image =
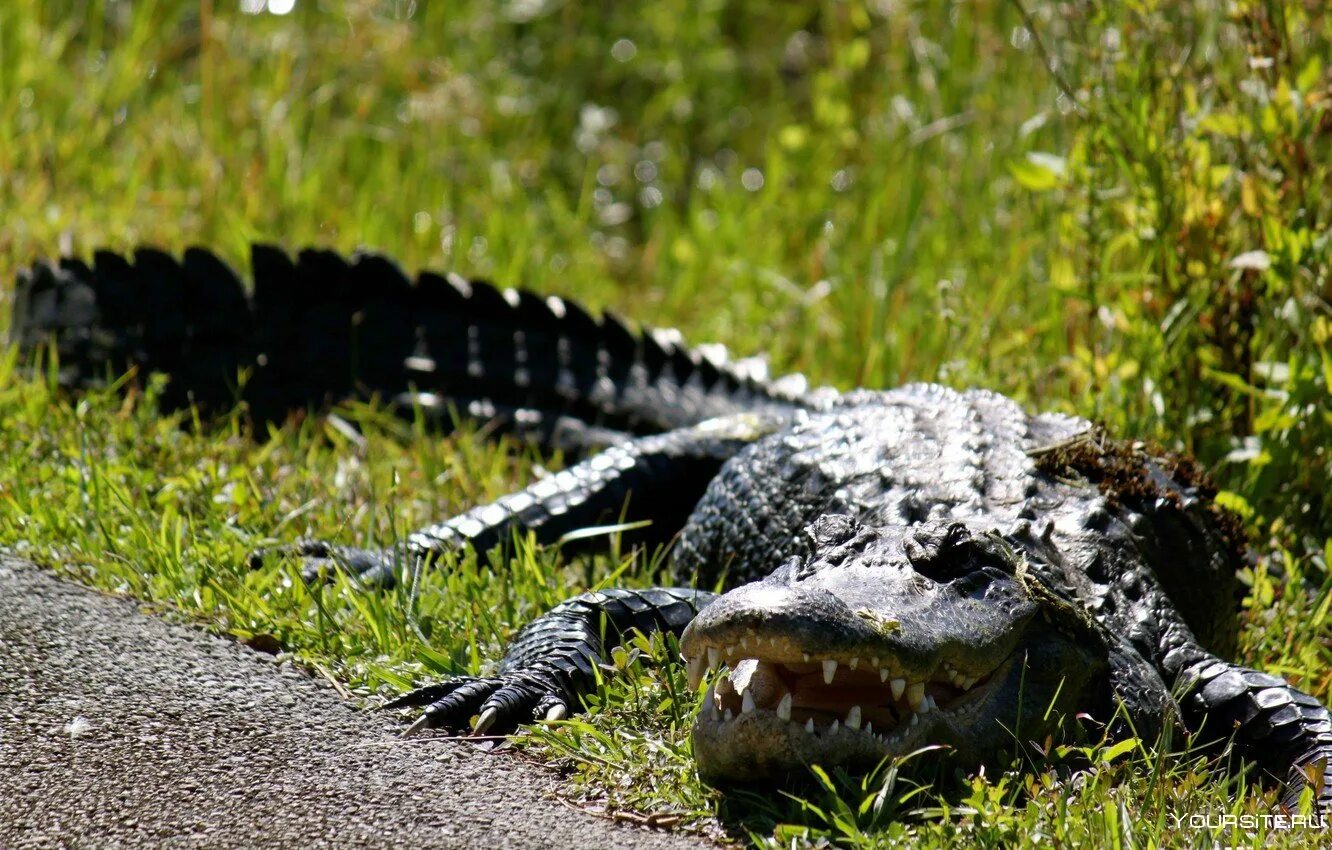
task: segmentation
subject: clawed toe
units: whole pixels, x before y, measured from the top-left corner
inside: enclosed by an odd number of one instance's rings
[[[308,584],[314,585],[326,582],[337,572],[347,573],[355,577],[361,584],[374,587],[389,588],[396,583],[396,574],[393,560],[390,555],[352,547],[332,545],[320,540],[303,540],[292,544],[259,550],[251,554],[249,561],[252,570],[278,558],[298,558],[301,562],[301,578]]]
[[[386,702],[381,708],[387,709],[426,706],[423,714],[402,733],[404,738],[428,729],[441,728],[456,731],[469,730],[473,736],[508,734],[524,723],[560,720],[569,715],[568,698],[539,673],[525,671],[492,678],[459,677],[415,690]]]
[[[443,682],[425,686],[400,695],[379,706],[379,710],[389,710],[430,705],[443,699],[469,680],[465,677],[458,677]]]

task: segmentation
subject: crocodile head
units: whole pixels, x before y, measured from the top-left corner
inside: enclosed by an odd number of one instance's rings
[[[722,595],[698,615],[683,635],[681,647],[694,685],[713,667],[729,668],[707,692],[692,733],[700,774],[714,782],[774,780],[810,764],[868,770],[887,758],[936,744],[960,763],[977,765],[1014,748],[1015,740],[1043,739],[1057,718],[1087,706],[1107,664],[1088,635],[1077,635],[1078,616],[1048,610],[1053,604],[1026,573],[1024,559],[999,536],[956,523],[932,522],[909,527],[868,528],[843,515],[828,515],[806,529],[812,541],[809,555],[793,558],[768,577]]]

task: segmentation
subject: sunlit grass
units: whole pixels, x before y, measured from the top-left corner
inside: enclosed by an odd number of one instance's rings
[[[298,2],[290,15],[242,15],[231,2],[9,2],[0,4],[0,274],[66,247],[205,244],[242,263],[250,240],[382,248],[411,268],[433,266],[577,298],[747,354],[768,350],[776,367],[839,386],[889,386],[916,379],[983,385],[1198,453],[1243,514],[1260,554],[1287,574],[1247,573],[1242,658],[1327,699],[1332,685],[1329,472],[1332,311],[1328,306],[1328,20],[1312,7],[1270,3],[1103,6],[1027,4],[1072,97],[1052,78],[1016,4],[660,2],[646,4]],[[251,572],[244,556],[255,547],[307,535],[371,545],[510,491],[561,461],[464,431],[444,438],[365,405],[336,410],[362,437],[313,416],[252,436],[236,416],[184,429],[140,393],[60,397],[6,356],[0,365],[0,543],[67,574],[319,667],[360,697],[394,692],[431,676],[486,670],[518,627],[564,597],[604,582],[651,584],[652,567],[612,556],[577,562],[517,540],[507,553],[478,553],[393,591],[367,595],[342,579],[312,590],[286,565]],[[570,796],[622,817],[709,830],[772,846],[824,839],[850,845],[1118,846],[1315,843],[1302,833],[1188,831],[1175,817],[1271,810],[1271,794],[1216,779],[1197,756],[1156,756],[1154,742],[1033,756],[1016,772],[951,778],[923,791],[886,767],[869,778],[829,776],[789,795],[723,795],[698,783],[688,752],[688,723],[696,702],[659,639],[617,657],[587,714],[538,732],[520,746],[568,771]]]

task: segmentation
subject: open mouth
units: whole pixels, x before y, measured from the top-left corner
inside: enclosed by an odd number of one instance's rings
[[[817,657],[801,652],[795,661],[789,651],[780,652],[781,659],[764,652],[762,638],[741,645],[710,648],[686,660],[691,686],[695,687],[709,671],[720,668],[724,671],[704,697],[698,724],[716,727],[734,723],[761,721],[786,724],[789,731],[821,736],[853,734],[875,740],[890,749],[926,721],[965,710],[967,705],[977,700],[1007,661],[990,670],[965,670],[943,661],[927,674],[908,674],[890,658],[854,656]]]

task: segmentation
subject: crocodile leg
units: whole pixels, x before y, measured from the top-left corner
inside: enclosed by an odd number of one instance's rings
[[[735,414],[661,434],[637,438],[611,447],[586,460],[505,497],[409,535],[403,544],[381,552],[337,546],[319,541],[305,541],[277,551],[302,557],[304,577],[311,581],[332,569],[345,569],[370,585],[391,585],[401,567],[434,561],[444,554],[469,546],[481,552],[510,541],[515,533],[532,532],[539,544],[554,544],[570,532],[607,523],[649,522],[647,526],[626,532],[630,544],[650,546],[667,543],[677,533],[723,463],[746,446],[782,425],[780,417],[758,414]],[[605,545],[608,538],[604,536],[573,542],[574,549]],[[257,553],[256,564],[267,554]]]
[[[472,717],[477,717],[473,733],[506,733],[522,723],[563,718],[580,706],[579,698],[594,687],[596,665],[632,631],[648,634],[663,631],[679,636],[700,609],[715,599],[715,594],[687,588],[653,588],[640,590],[616,589],[585,593],[562,603],[522,629],[509,648],[495,677],[456,677],[412,691],[385,704],[385,709],[426,705],[425,712],[406,734],[425,728],[465,728]]]
[[[1294,688],[1281,678],[1212,657],[1205,657],[1186,668],[1180,676],[1183,693],[1180,703],[1189,727],[1215,742],[1232,741],[1237,755],[1284,784],[1283,804],[1293,809],[1304,789],[1314,781],[1315,811],[1332,811],[1332,714],[1317,699]]]

